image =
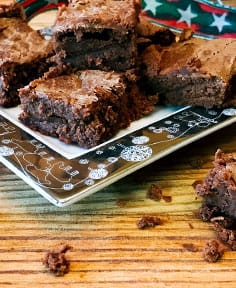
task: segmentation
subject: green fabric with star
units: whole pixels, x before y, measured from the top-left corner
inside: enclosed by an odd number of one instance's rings
[[[178,0],[174,1],[158,0],[160,1],[152,0],[143,0],[142,5],[143,9],[142,14],[148,17],[154,23],[168,27],[178,31],[187,27],[191,27],[197,35],[208,38],[225,37],[236,37],[236,8],[223,6],[223,5],[212,3],[208,1],[200,1]]]

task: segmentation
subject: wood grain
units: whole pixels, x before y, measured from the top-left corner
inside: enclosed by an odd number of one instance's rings
[[[117,287],[202,287],[235,287],[236,275],[236,252],[229,251],[225,253],[222,260],[214,264],[205,262],[202,257],[202,250],[207,240],[215,237],[211,225],[200,221],[196,215],[201,202],[195,196],[192,184],[195,180],[202,179],[212,166],[213,157],[217,148],[221,148],[226,152],[236,152],[236,137],[235,133],[236,125],[234,124],[207,137],[131,175],[74,205],[64,208],[58,208],[51,205],[21,180],[0,164],[1,179],[0,186],[0,287],[26,287],[30,285],[34,287],[92,287],[96,288]],[[48,273],[42,263],[42,259],[48,250],[59,246],[67,243],[74,248],[66,254],[71,262],[71,271],[63,277],[56,277]],[[139,230],[135,222],[144,215],[156,215],[162,218],[163,224],[154,228]],[[170,195],[173,200],[169,203],[163,201],[157,202],[146,198],[147,191],[151,184],[158,184],[162,189],[164,195]],[[191,243],[197,248],[197,252],[192,252],[185,248],[186,243]]]
[[[236,152],[236,124],[233,124],[150,165],[85,199],[78,203],[65,208],[54,207],[4,166],[0,165],[0,288],[11,287],[18,288],[22,287],[47,288],[52,287],[115,288],[184,287],[200,288],[205,287],[225,287],[234,288],[236,281],[236,252],[227,251],[218,263],[206,263],[202,257],[202,250],[207,240],[215,237],[210,223],[205,223],[199,220],[196,213],[201,203],[201,198],[196,198],[192,185],[195,180],[202,179],[211,167],[215,151],[220,148],[227,152]],[[63,244],[69,244],[74,248],[66,253],[71,263],[70,272],[63,277],[56,277],[46,271],[42,263],[42,259],[48,250],[59,246]],[[136,222],[144,215],[156,215],[162,219],[162,225],[152,228],[141,230],[137,229]],[[162,189],[164,195],[172,196],[172,200],[169,204],[163,200],[158,202],[146,198],[146,194],[151,184],[158,184]],[[186,248],[185,244],[193,244],[197,251],[193,253]]]

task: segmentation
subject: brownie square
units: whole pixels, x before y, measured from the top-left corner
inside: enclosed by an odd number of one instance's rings
[[[153,45],[147,48],[141,55],[142,77],[143,86],[152,94],[158,93],[161,101],[166,104],[179,105],[189,105],[202,106],[207,108],[227,106],[235,101],[236,95],[236,53],[236,39],[220,39],[208,40],[193,38],[186,41],[175,43],[167,47],[162,47]]]
[[[0,105],[7,107],[11,107],[19,104],[19,98],[17,89],[24,86],[33,79],[38,77],[44,73],[49,67],[49,63],[47,63],[47,58],[53,53],[52,44],[44,39],[38,32],[34,30],[23,20],[19,18],[0,18]]]
[[[32,81],[28,86],[20,89],[21,106],[23,111],[20,115],[19,118],[25,125],[46,135],[57,137],[62,141],[69,143],[73,142],[82,147],[89,148],[102,143],[112,137],[122,128],[126,128],[132,120],[136,119],[148,113],[153,110],[156,99],[149,99],[138,92],[137,86],[123,74],[115,72],[107,72],[100,70],[84,70],[56,76],[49,72],[43,78]]]
[[[107,71],[111,70],[120,71],[124,71],[135,66],[137,57],[136,28],[140,6],[135,0],[82,0],[78,1],[70,1],[69,6],[60,8],[53,30],[54,48],[60,61],[67,63],[80,70],[87,69],[98,69]]]
[[[13,0],[1,0],[0,3],[0,17],[10,18],[12,17],[25,19],[25,16],[23,8],[20,4]]]

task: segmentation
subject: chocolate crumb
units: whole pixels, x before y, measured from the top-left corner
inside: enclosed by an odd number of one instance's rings
[[[213,262],[217,262],[223,255],[224,251],[221,246],[221,245],[218,240],[214,239],[207,241],[204,248],[203,249],[203,257],[205,261],[215,263]]]
[[[161,224],[161,222],[162,222],[160,218],[156,216],[143,216],[142,218],[138,220],[136,224],[139,229],[142,229],[150,227],[154,227]]]
[[[190,223],[188,223],[188,224],[190,228],[190,229],[194,229],[193,225]]]
[[[198,249],[194,244],[190,243],[184,243],[183,246],[183,248],[191,252],[197,252],[198,250]]]
[[[148,190],[146,196],[146,198],[148,198],[155,201],[160,201],[162,199],[166,202],[170,202],[172,201],[172,197],[170,196],[163,195],[162,190],[158,185],[154,184],[152,184]]]
[[[65,254],[66,252],[72,248],[72,247],[66,244],[61,247],[56,249],[51,250],[48,252],[43,260],[43,263],[49,271],[50,272],[54,274],[56,276],[65,276],[63,275],[69,272],[70,265],[70,262],[66,259]]]
[[[172,197],[171,196],[167,196],[163,195],[162,197],[165,202],[170,203],[172,201]]]
[[[158,185],[154,184],[152,184],[148,190],[147,193],[146,197],[152,200],[156,201],[160,201],[162,198],[162,190]]]

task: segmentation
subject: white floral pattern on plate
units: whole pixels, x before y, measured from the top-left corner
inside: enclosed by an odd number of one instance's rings
[[[215,110],[208,110],[201,108],[185,107],[178,110],[170,115],[130,133],[85,153],[81,156],[73,159],[68,159],[54,151],[26,132],[3,117],[0,117],[0,159],[4,164],[21,177],[47,199],[54,204],[58,206],[65,206],[73,203],[89,195],[148,164],[190,143],[207,135],[236,121],[236,109],[232,108]]]

